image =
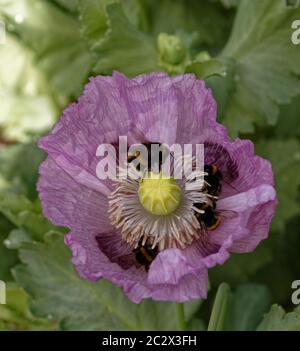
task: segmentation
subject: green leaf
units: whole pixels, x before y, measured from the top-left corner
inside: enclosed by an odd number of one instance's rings
[[[1,213],[0,216],[0,280],[5,281],[10,281],[12,278],[10,270],[18,261],[17,254],[16,252],[13,252],[7,249],[4,244],[4,241],[7,237],[10,231],[14,228],[13,224],[8,221]]]
[[[223,330],[226,317],[227,309],[228,304],[230,295],[230,289],[228,285],[229,284],[223,283],[219,286],[213,307],[207,331],[221,331]]]
[[[299,6],[299,0],[286,0],[286,5],[288,6],[295,7]]]
[[[13,229],[10,233],[7,239],[4,240],[4,244],[7,248],[8,249],[13,249],[15,250],[20,248],[22,244],[22,243],[31,241],[33,239],[22,229]]]
[[[116,3],[107,6],[107,13],[109,24],[109,28],[105,36],[98,44],[95,48],[95,52],[97,55],[97,62],[94,68],[95,73],[111,74],[113,70],[118,70],[131,77],[141,73],[151,72],[157,70],[157,57],[154,39],[137,29],[129,20],[126,16],[120,4]]]
[[[283,105],[281,106],[280,111],[278,122],[275,129],[275,135],[278,137],[285,138],[292,137],[296,137],[300,140],[300,127],[299,120],[300,100],[300,96],[298,96],[292,100],[291,104]]]
[[[214,59],[210,59],[210,60],[203,62],[199,62],[195,61],[190,64],[186,67],[186,73],[195,73],[198,79],[206,79],[212,76],[225,76],[226,74],[226,67],[220,60]]]
[[[300,311],[299,307],[292,312],[286,313],[282,307],[274,304],[268,314],[266,314],[257,329],[259,331],[300,331]]]
[[[21,141],[25,141],[30,139],[32,134],[40,133],[50,128],[56,118],[57,113],[52,99],[48,94],[43,75],[38,71],[33,62],[33,54],[13,36],[6,34],[6,45],[0,45],[0,55],[1,59],[0,72],[0,97],[1,101],[0,112],[0,126],[2,135],[7,139]]]
[[[35,96],[31,97],[18,94],[12,91],[0,91],[1,106],[0,111],[1,116],[0,117],[1,121],[0,123],[4,138],[8,140],[17,141],[28,141],[32,140],[32,136],[35,134],[44,132],[50,128],[54,122],[57,113],[54,114],[53,109],[50,104],[48,98],[43,96]]]
[[[114,70],[118,70],[130,76],[155,70],[162,69],[171,74],[183,73],[186,65],[190,62],[190,56],[200,48],[199,42],[206,42],[211,40],[211,31],[207,27],[215,20],[222,20],[221,7],[203,2],[200,9],[199,2],[192,1],[189,6],[180,1],[169,6],[170,2],[166,0],[155,4],[144,1],[140,2],[129,0],[121,2],[110,0],[95,1],[91,0],[85,1],[79,1],[83,34],[88,38],[95,55],[97,62],[94,69],[96,73],[109,74]],[[163,60],[159,51],[160,39],[162,35],[168,36],[177,40],[182,43],[184,53],[182,62],[172,64]],[[194,68],[201,77],[221,72],[222,68],[218,66],[216,60],[208,63],[199,68],[196,64]],[[204,17],[205,25],[201,25],[197,12]],[[170,11],[174,12],[171,23],[165,20],[170,17]],[[187,22],[182,15],[182,11],[187,14]],[[218,33],[224,34],[224,31],[219,32],[219,27],[213,26],[213,28],[218,28]],[[206,20],[211,16],[211,21]],[[164,16],[165,11],[168,15]]]
[[[257,153],[271,161],[275,175],[276,187],[279,199],[279,203],[273,223],[273,228],[278,231],[284,229],[284,222],[300,213],[299,198],[298,198],[300,183],[300,179],[297,175],[300,171],[300,141],[293,139],[289,139],[284,141],[278,140],[271,140],[261,141],[255,145]]]
[[[18,190],[21,193],[28,197],[29,199],[34,200],[37,196],[36,184],[38,177],[38,168],[41,162],[45,157],[44,152],[39,149],[35,144],[16,144],[18,145],[2,146],[0,148],[0,153],[1,175],[9,184],[13,184],[14,191]]]
[[[10,330],[8,331],[16,330],[20,330],[24,331],[29,330],[52,330],[56,328],[55,323],[44,320],[34,318],[30,313],[28,309],[28,296],[18,287],[13,284],[7,285],[6,294],[6,305],[0,305],[0,330]]]
[[[61,329],[68,330],[171,330],[176,329],[175,304],[159,302],[145,301],[139,305],[132,304],[120,290],[108,282],[103,280],[97,283],[91,283],[80,278],[76,272],[71,262],[71,255],[68,249],[64,244],[62,235],[57,233],[48,233],[45,244],[39,243],[23,243],[20,252],[20,258],[23,264],[14,270],[14,275],[17,281],[31,297],[30,307],[33,314],[39,317],[49,317],[59,321]],[[187,313],[187,318],[191,318],[198,306],[193,304],[186,307]]]
[[[63,232],[65,229],[57,227],[52,224],[45,218],[43,216],[41,212],[40,203],[38,202],[32,202],[22,195],[18,194],[15,194],[10,191],[0,191],[0,212],[16,227],[25,231],[30,237],[32,239],[39,241],[43,240],[44,234],[50,230],[59,230]],[[9,232],[7,232],[6,238]]]
[[[235,331],[248,331],[255,330],[262,318],[264,314],[269,308],[271,304],[271,298],[269,290],[263,285],[250,283],[248,284],[240,285],[236,290],[231,298],[231,302],[226,321],[226,330]]]
[[[300,270],[299,252],[300,242],[299,227],[300,229],[300,216],[292,218],[288,223],[287,221],[285,233],[282,233],[282,235],[278,235],[277,241],[274,244],[278,260],[280,264],[287,268],[291,274],[292,278],[297,276],[299,274]]]
[[[279,111],[278,105],[290,102],[291,98],[299,94],[300,90],[300,82],[297,76],[300,72],[300,49],[291,43],[291,22],[300,16],[300,8],[288,8],[284,0],[275,1],[271,0],[255,0],[251,1],[242,0],[238,9],[230,39],[221,54],[222,57],[230,57],[236,59],[235,92],[231,97],[223,122],[228,126],[231,134],[236,135],[241,132],[252,133],[255,125],[273,125],[277,122]]]
[[[97,44],[97,42],[103,38],[108,28],[107,23],[106,6],[115,0],[78,0],[79,4],[80,20],[82,28],[82,32],[84,36],[88,39],[91,45]]]
[[[53,3],[61,7],[61,8],[71,12],[75,14],[77,12],[78,4],[78,0],[48,0],[48,1]]]
[[[34,51],[37,67],[42,70],[46,74],[48,81],[52,88],[53,93],[58,95],[58,98],[78,96],[81,93],[83,84],[87,81],[87,77],[91,67],[91,57],[85,40],[81,37],[79,21],[69,14],[58,7],[46,1],[28,0],[0,0],[1,9],[0,11],[5,17],[9,23],[9,28],[18,35],[22,42]]]
[[[10,191],[6,190],[2,190],[0,193],[0,212],[12,223],[16,226],[20,226],[21,220],[20,222],[19,215],[24,211],[29,211],[36,212],[36,208],[35,208],[34,204],[25,197],[19,194],[16,194]]]
[[[246,282],[250,280],[256,273],[258,271],[269,264],[273,264],[274,259],[272,251],[268,244],[267,240],[260,245],[256,248],[255,252],[243,254],[231,254],[230,258],[224,265],[220,265],[215,267],[210,270],[209,274],[210,280],[213,286],[218,286],[221,282],[225,280],[227,282],[233,287]]]
[[[218,107],[217,110],[217,114],[218,120],[222,120],[226,112],[231,97],[235,90],[235,85],[234,78],[236,70],[236,65],[234,60],[229,58],[220,60],[225,67],[225,75],[216,75],[208,77],[206,81],[207,86],[211,88]]]
[[[204,321],[199,317],[193,317],[189,322],[187,325],[186,330],[191,331],[206,331],[206,327]]]
[[[220,0],[223,5],[227,8],[235,7],[238,6],[238,5],[240,1],[241,0]]]
[[[232,15],[231,11],[226,11],[220,4],[211,2],[206,0],[189,0],[191,1],[178,0],[180,1],[166,0],[155,1],[151,0],[143,0],[142,4],[148,24],[148,30],[156,36],[160,33],[177,34],[181,32],[191,35],[195,34],[195,51],[197,52],[209,46],[214,53],[224,45],[229,35],[231,25]]]
[[[300,239],[299,233],[300,219],[300,215],[287,222],[285,226],[285,231],[273,233],[268,241],[271,244],[273,253],[273,259],[269,264],[259,271],[255,278],[256,280],[268,285],[269,288],[272,293],[274,300],[281,304],[286,305],[290,303],[291,297],[291,283],[298,277],[300,269],[299,255]]]
[[[82,26],[82,31],[83,35],[87,38],[92,48],[99,43],[99,41],[103,39],[109,26],[106,8],[109,4],[116,3],[120,4],[126,16],[131,23],[138,28],[142,27],[141,22],[143,22],[143,15],[141,7],[139,1],[133,0],[78,0],[79,6],[80,17],[80,21]]]

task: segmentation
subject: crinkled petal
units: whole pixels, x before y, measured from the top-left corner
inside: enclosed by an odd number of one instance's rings
[[[135,120],[137,129],[143,133],[148,141],[161,142],[171,145],[174,143],[184,144],[185,143],[196,143],[200,135],[205,129],[218,131],[223,138],[227,138],[226,129],[216,122],[216,103],[212,96],[210,89],[207,89],[204,81],[197,80],[194,74],[187,74],[171,78],[164,74],[159,73],[139,76],[131,80],[120,74],[115,71],[114,76],[120,83],[124,90],[124,95],[130,107],[131,113]]]
[[[112,230],[112,227],[107,216],[108,201],[106,196],[87,187],[75,181],[68,173],[61,169],[50,156],[40,165],[40,177],[38,183],[39,196],[42,202],[44,215],[55,224],[72,228],[85,228],[89,230],[98,232]]]
[[[230,249],[231,252],[242,253],[253,252],[261,241],[267,239],[272,219],[274,215],[277,205],[277,201],[276,199],[260,205],[255,208],[249,217],[247,227],[249,230],[249,236],[244,236],[236,240],[235,241]]]
[[[203,269],[196,274],[187,274],[182,277],[176,285],[172,284],[152,284],[147,281],[147,275],[145,271],[134,267],[124,270],[116,263],[112,263],[106,255],[94,245],[91,245],[94,239],[90,234],[86,233],[72,232],[65,237],[65,243],[71,248],[73,255],[72,260],[82,278],[94,281],[104,278],[109,280],[123,289],[125,294],[134,302],[137,303],[146,298],[151,298],[155,300],[162,300],[178,302],[183,302],[199,298],[206,298],[208,281],[207,270]]]
[[[174,285],[178,284],[181,278],[186,275],[192,273],[197,273],[201,268],[203,269],[205,265],[200,266],[198,262],[194,266],[193,257],[185,255],[183,251],[178,249],[168,249],[159,253],[159,254],[151,265],[150,270],[148,276],[148,282],[151,284],[167,284]]]
[[[112,77],[97,77],[91,79],[90,83],[86,86],[83,96],[79,98],[78,103],[73,103],[65,110],[63,115],[50,134],[44,137],[39,140],[39,146],[47,152],[56,162],[65,171],[78,182],[106,195],[110,194],[111,188],[111,181],[100,181],[97,177],[96,172],[97,164],[100,160],[96,156],[96,150],[100,144],[111,143],[117,143],[119,136],[127,135],[134,125],[131,117],[127,111],[125,102],[122,98],[116,82]]]
[[[252,142],[248,140],[241,140],[237,138],[234,142],[226,143],[224,145],[228,150],[230,154],[236,165],[238,176],[231,185],[224,184],[224,193],[223,197],[236,193],[236,189],[239,192],[244,192],[252,188],[258,187],[260,185],[270,185],[274,187],[274,178],[271,163],[267,160],[266,160],[254,154],[254,146]]]
[[[224,211],[235,211],[236,215],[232,218],[224,218],[220,226],[214,231],[208,234],[205,240],[200,240],[192,245],[183,250],[175,249],[165,250],[159,254],[152,264],[149,271],[148,280],[150,283],[161,284],[177,284],[180,279],[184,276],[192,273],[196,274],[200,270],[223,264],[229,257],[231,252],[248,252],[255,248],[260,241],[266,238],[269,228],[271,217],[266,215],[265,208],[270,206],[276,198],[276,194],[274,188],[269,185],[261,185],[261,186],[219,201],[218,208]],[[263,210],[263,216],[258,216],[257,209]],[[274,211],[272,207],[268,210],[272,216]],[[257,226],[253,224],[255,220],[261,224]]]
[[[172,285],[164,284],[160,286],[154,286],[151,295],[152,299],[157,300],[173,301],[179,303],[187,302],[193,299],[203,299],[207,298],[208,284],[208,274],[207,270],[202,270],[194,274],[187,274],[181,278],[176,286]]]

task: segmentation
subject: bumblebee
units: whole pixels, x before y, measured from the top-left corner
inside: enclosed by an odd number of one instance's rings
[[[205,212],[201,213],[195,211],[195,215],[199,223],[200,223],[201,229],[209,231],[215,230],[220,224],[221,222],[221,217],[217,214],[215,202],[211,205],[210,205],[206,203],[195,203],[194,206],[200,210],[204,211]]]
[[[145,143],[141,144],[143,145],[147,148],[148,156],[148,162],[141,157],[141,152],[137,151],[133,154],[128,154],[127,161],[129,163],[133,162],[133,161],[138,159],[139,163],[136,168],[139,172],[140,170],[140,165],[146,166],[148,170],[151,170],[151,162],[152,164],[151,155],[151,145],[158,145],[159,148],[163,144],[156,142],[152,143],[148,142],[149,143]],[[159,171],[161,171],[162,164],[163,164],[166,158],[168,150],[167,151],[164,147],[162,151],[160,149],[159,154]]]
[[[218,227],[221,222],[221,218],[216,210],[216,201],[212,201],[212,204],[204,203],[195,203],[194,206],[204,212],[200,213],[195,211],[195,215],[197,219],[200,224],[202,230],[208,231],[212,231]],[[204,179],[205,182],[203,190],[207,192],[208,194],[213,196],[218,197],[222,189],[221,180],[222,182],[222,176],[221,172],[218,167],[214,164],[210,165],[205,165],[204,170],[205,174]]]
[[[158,253],[158,248],[152,248],[152,245],[147,241],[143,246],[142,243],[142,238],[139,243],[137,248],[133,250],[134,256],[135,254],[135,259],[138,264],[144,266],[146,271],[148,272],[151,264],[154,260]]]
[[[148,271],[152,262],[153,262],[159,251],[157,246],[154,248],[152,248],[152,244],[148,239],[144,245],[142,245],[142,238],[135,249],[128,251],[128,254],[120,256],[116,255],[110,258],[112,262],[119,264],[122,268],[126,270],[133,266],[137,268],[144,267],[146,271]],[[107,256],[111,255],[111,252],[107,243],[108,242],[107,237],[104,233],[95,237],[99,248]],[[121,250],[127,251],[127,243],[122,242],[116,235],[114,245],[118,245]],[[111,240],[111,237],[108,238]]]
[[[205,184],[204,186],[206,191],[211,195],[215,196],[219,196],[220,193],[222,189],[222,183],[221,185],[222,178],[222,174],[218,167],[217,166],[213,164],[214,165],[205,165],[204,167],[204,171],[206,174],[204,177]]]

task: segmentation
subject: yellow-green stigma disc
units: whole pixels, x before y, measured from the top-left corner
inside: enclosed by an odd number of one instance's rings
[[[155,215],[168,215],[175,211],[179,205],[181,200],[181,189],[175,179],[171,177],[163,177],[162,173],[156,174],[149,172],[148,176],[140,181],[140,184],[138,192],[140,201],[142,205],[146,210]]]

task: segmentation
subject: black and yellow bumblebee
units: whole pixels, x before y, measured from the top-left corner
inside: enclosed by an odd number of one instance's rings
[[[209,194],[215,196],[219,196],[220,193],[222,189],[222,183],[221,185],[222,178],[222,174],[220,170],[217,166],[218,165],[212,164],[214,165],[205,165],[204,168],[204,172],[206,173],[204,177],[205,185],[204,183],[204,188],[207,192]]]
[[[205,212],[201,213],[195,211],[195,215],[197,219],[200,224],[202,230],[205,231],[210,231],[214,230],[219,226],[221,222],[221,218],[219,214],[217,213],[216,208],[216,204],[212,202],[212,206],[206,203],[195,203],[194,206],[200,210],[204,211]]]
[[[161,148],[162,144],[161,143],[155,142],[149,143],[151,142],[147,142],[142,144],[143,145],[147,148],[148,158],[148,162],[142,158],[140,151],[136,151],[132,154],[128,153],[127,162],[130,163],[134,161],[135,160],[139,161],[139,163],[136,168],[139,172],[141,168],[141,165],[145,167],[150,171],[151,170],[151,166],[156,166],[154,165],[156,164],[152,165],[151,152],[151,147],[152,145],[156,145]],[[162,164],[163,164],[169,151],[168,151],[166,147],[162,147],[159,152],[159,160],[158,171],[161,171]]]
[[[236,216],[236,214],[234,211],[222,210],[217,210],[216,205],[217,199],[220,194],[222,190],[222,183],[223,179],[222,174],[220,170],[217,165],[213,164],[211,165],[205,165],[204,170],[206,174],[205,174],[204,178],[205,182],[204,187],[202,190],[213,197],[210,203],[194,203],[193,206],[202,211],[202,213],[195,211],[194,212],[197,219],[203,232],[212,231],[219,227],[221,223],[221,216],[224,218],[232,218]]]
[[[204,212],[201,213],[195,211],[195,215],[203,231],[211,231],[217,228],[221,224],[221,219],[220,215],[216,212],[216,199],[212,199],[211,204],[207,203],[194,203],[194,207]],[[222,178],[222,174],[216,164],[208,165],[206,164],[204,167],[205,176],[204,177],[204,188],[201,190],[206,192],[214,197],[218,197],[222,189],[222,183],[221,185]]]
[[[110,257],[111,262],[118,263],[122,268],[126,270],[133,266],[137,268],[145,267],[143,268],[148,271],[152,262],[153,262],[157,255],[159,251],[157,246],[153,248],[153,246],[149,239],[143,244],[143,237],[139,242],[136,248],[131,249],[127,243],[123,242],[121,238],[117,236],[115,236],[113,244],[121,251],[122,251],[126,254],[120,256],[116,254],[112,256],[112,254],[108,242],[113,240],[110,236],[103,234],[95,236],[96,241],[101,251],[108,257]]]
[[[136,262],[138,263],[138,265],[144,266],[146,271],[148,272],[151,264],[154,260],[156,257],[158,253],[158,247],[152,248],[152,244],[151,244],[147,241],[143,246],[142,243],[142,239],[141,239],[138,245],[138,247],[133,250]]]

